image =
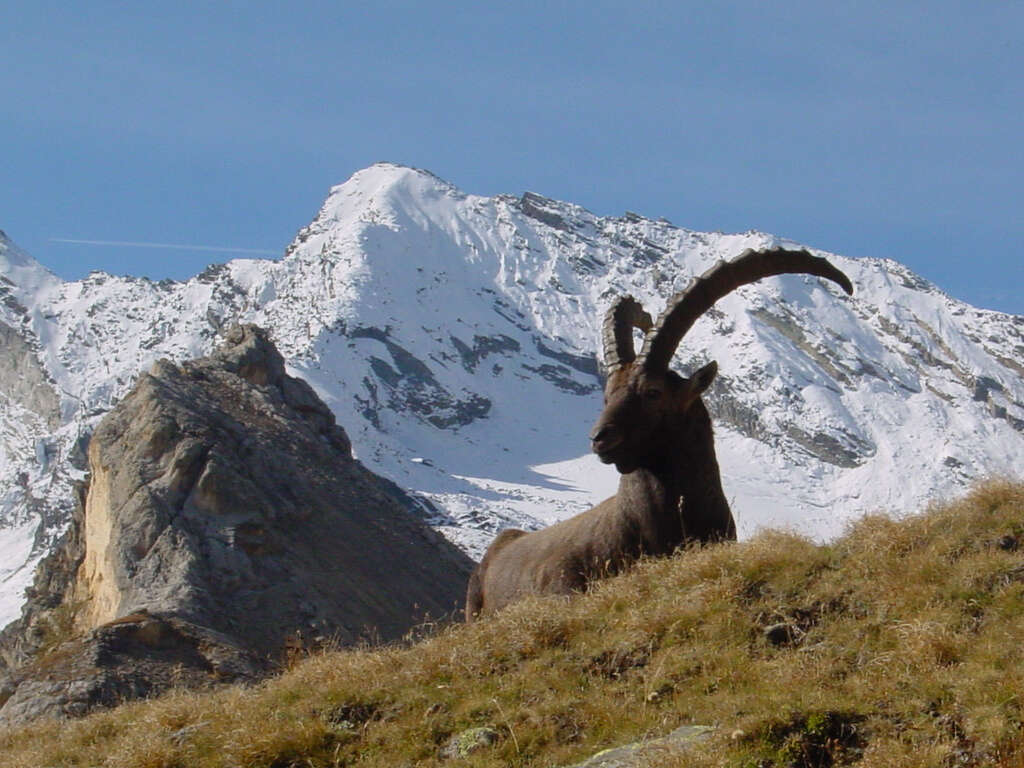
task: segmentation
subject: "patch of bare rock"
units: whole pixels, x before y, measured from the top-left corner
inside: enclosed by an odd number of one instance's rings
[[[89,481],[81,490],[76,517],[57,550],[41,564],[22,616],[0,634],[0,722],[18,723],[42,716],[68,717],[180,686],[203,687],[225,682],[254,681],[273,672],[288,653],[324,644],[398,638],[423,618],[443,619],[458,610],[472,562],[410,511],[411,501],[395,486],[369,472],[353,458],[348,437],[310,386],[286,373],[283,360],[264,330],[251,325],[234,327],[214,355],[179,365],[160,360],[101,422],[89,444]]]

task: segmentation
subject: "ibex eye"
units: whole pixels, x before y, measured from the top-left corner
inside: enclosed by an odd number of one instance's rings
[[[644,399],[657,399],[661,397],[662,391],[658,389],[646,389],[643,393]]]

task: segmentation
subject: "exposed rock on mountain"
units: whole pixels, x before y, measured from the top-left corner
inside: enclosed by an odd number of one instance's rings
[[[41,714],[79,714],[89,708],[159,691],[174,682],[194,685],[259,677],[291,647],[309,647],[332,641],[350,643],[366,637],[396,638],[425,616],[440,618],[457,611],[463,596],[471,560],[410,512],[411,501],[393,485],[374,476],[352,457],[348,437],[309,384],[286,374],[283,359],[261,328],[236,325],[213,356],[179,365],[160,360],[99,424],[88,449],[90,476],[80,515],[57,551],[41,567],[22,620],[5,630],[1,649],[12,671],[0,719],[20,719]]]
[[[0,322],[0,349],[4,352],[5,365],[0,366],[0,392],[8,398],[9,402],[20,405],[37,416],[49,427],[55,429],[60,423],[59,400],[53,388],[53,384],[39,362],[38,355],[38,345],[31,344],[8,325]]]

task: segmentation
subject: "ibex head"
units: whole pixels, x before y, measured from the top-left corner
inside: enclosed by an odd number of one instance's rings
[[[617,470],[624,474],[639,468],[658,469],[668,454],[667,445],[688,439],[694,431],[691,422],[707,423],[708,417],[700,397],[713,381],[717,371],[717,363],[711,362],[700,369],[691,377],[685,378],[669,370],[670,361],[686,332],[717,301],[740,286],[768,276],[789,273],[812,274],[835,281],[848,293],[852,293],[852,285],[846,276],[823,258],[811,256],[806,250],[793,251],[774,249],[765,251],[748,250],[731,262],[722,262],[691,282],[687,289],[673,296],[655,324],[635,299],[628,296],[619,298],[606,313],[603,330],[604,353],[608,378],[605,389],[605,406],[591,433],[592,447],[603,463],[615,463]],[[635,353],[632,336],[634,326],[646,334],[639,356]]]

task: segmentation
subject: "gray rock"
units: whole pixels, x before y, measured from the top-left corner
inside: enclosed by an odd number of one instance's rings
[[[90,480],[63,545],[41,565],[21,619],[0,634],[0,659],[8,666],[0,687],[9,697],[0,712],[0,719],[20,721],[44,714],[71,715],[167,689],[174,669],[185,685],[256,679],[272,670],[272,661],[330,642],[398,638],[423,618],[443,619],[459,610],[472,561],[408,511],[409,498],[353,460],[347,435],[309,385],[286,374],[283,359],[262,329],[241,325],[228,332],[225,345],[209,357],[179,366],[160,360],[101,422],[88,445]]]
[[[0,393],[39,416],[51,429],[59,425],[60,404],[55,385],[38,360],[38,342],[25,329],[20,332],[0,321],[0,355],[4,360],[4,365],[0,366]]]
[[[570,768],[638,768],[645,765],[652,756],[671,748],[677,748],[703,740],[709,737],[716,729],[708,726],[690,725],[680,727],[663,737],[629,744],[599,752],[583,762],[575,765]]]
[[[62,719],[80,716],[100,707],[112,707],[129,700],[156,695],[173,687],[206,688],[225,682],[255,682],[273,670],[267,659],[240,647],[230,638],[186,622],[139,613],[112,622],[31,658],[16,674],[16,682],[0,712],[0,724],[17,724],[43,717]]]
[[[439,753],[440,759],[460,759],[493,745],[497,742],[499,735],[494,729],[487,727],[474,727],[453,735]]]

